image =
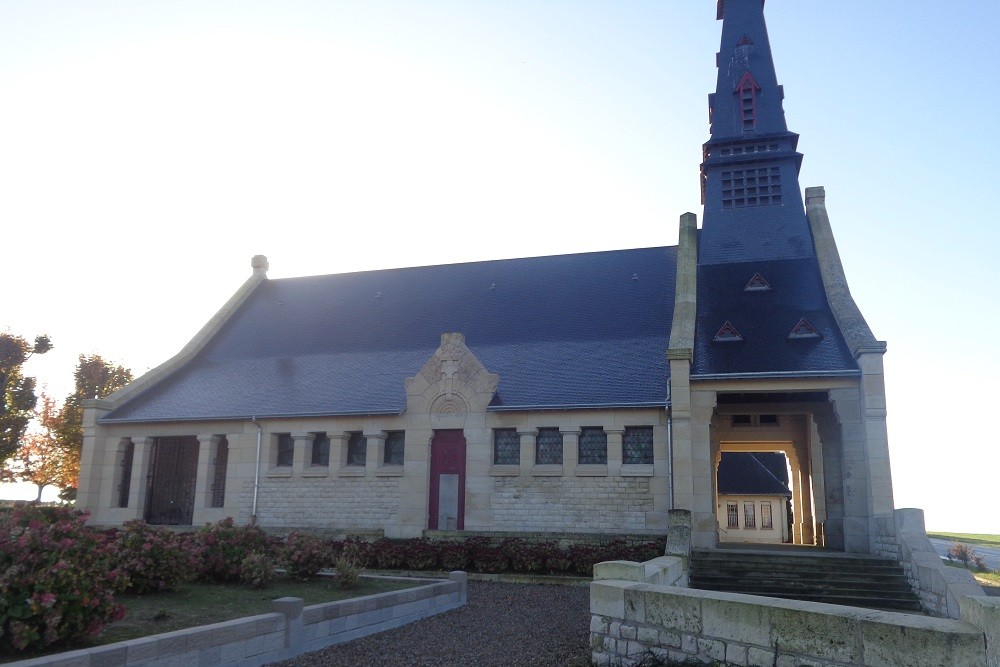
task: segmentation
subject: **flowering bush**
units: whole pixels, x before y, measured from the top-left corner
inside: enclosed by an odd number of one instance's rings
[[[241,580],[243,558],[256,551],[271,558],[275,550],[273,542],[260,528],[253,526],[235,526],[232,518],[226,518],[214,524],[208,524],[197,533],[200,559],[199,579],[221,582],[236,582]]]
[[[100,632],[104,625],[123,616],[125,610],[114,601],[113,592],[120,573],[112,568],[108,551],[98,533],[85,525],[87,515],[68,508],[28,506],[0,514],[0,647],[7,649],[36,650],[58,643],[72,641]]]
[[[111,543],[118,566],[123,576],[119,579],[118,590],[139,593],[172,590],[180,583],[191,578],[196,565],[195,554],[191,553],[176,533],[162,528],[152,527],[140,520],[133,520],[125,523]]]
[[[255,589],[259,589],[268,588],[275,577],[275,565],[273,560],[265,553],[255,551],[243,558],[240,564],[240,578],[242,582]]]
[[[288,572],[293,577],[305,579],[315,576],[323,569],[332,565],[332,555],[330,545],[324,540],[316,536],[304,533],[292,532],[285,539],[280,551],[281,561]]]
[[[380,538],[371,544],[371,561],[374,566],[380,569],[398,569],[404,566],[406,556],[403,544],[398,541],[386,538]]]

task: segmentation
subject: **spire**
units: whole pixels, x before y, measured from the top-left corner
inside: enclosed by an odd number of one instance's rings
[[[811,257],[814,251],[797,178],[802,156],[796,152],[798,136],[788,131],[782,105],[784,93],[777,80],[763,12],[764,0],[718,0],[717,17],[723,21],[721,43],[717,59],[718,76],[716,90],[709,98],[711,137],[704,147],[704,161],[701,166],[704,210],[700,263],[718,263]]]

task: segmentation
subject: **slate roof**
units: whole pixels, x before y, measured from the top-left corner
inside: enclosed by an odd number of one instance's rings
[[[767,495],[792,496],[791,492],[787,484],[787,473],[784,477],[785,481],[780,478],[781,473],[776,467],[774,471],[768,468],[777,465],[778,456],[783,469],[784,463],[784,455],[765,453],[724,452],[721,456],[717,477],[719,494],[738,495]]]
[[[703,265],[698,266],[697,326],[692,376],[754,374],[778,376],[837,375],[856,375],[860,372],[829,308],[816,259],[798,259]],[[821,336],[814,338],[788,338],[790,334],[803,317]],[[743,337],[741,341],[718,342],[712,339],[727,322]],[[758,273],[772,289],[762,291],[744,291],[747,284]]]
[[[676,247],[660,247],[269,280],[262,282],[198,355],[171,375],[110,412],[101,422],[132,422],[362,414],[397,414],[405,409],[404,379],[415,376],[439,346],[441,333],[460,332],[477,358],[501,379],[490,410],[622,406],[666,406],[670,371],[666,361],[675,292]]]

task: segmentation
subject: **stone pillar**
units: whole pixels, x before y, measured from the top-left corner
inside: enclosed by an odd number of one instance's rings
[[[83,403],[83,437],[77,497],[77,507],[90,509],[97,514],[103,514],[111,504],[111,497],[114,493],[115,471],[108,471],[105,440],[97,435],[97,421],[111,410],[112,406],[108,401],[97,399],[85,399]],[[101,501],[102,489],[108,497],[106,502]],[[99,520],[99,516],[91,517]]]
[[[565,430],[559,429],[563,439],[563,474],[574,475],[579,461],[579,439],[580,429],[575,429]]]
[[[865,439],[865,431],[862,419],[862,406],[859,389],[855,388],[831,389],[829,395],[840,424],[842,448],[841,452],[844,496],[844,551],[850,553],[869,553],[871,538],[869,522],[871,511],[869,464]]]
[[[366,476],[373,478],[377,470],[383,463],[379,455],[384,455],[384,447],[387,436],[387,432],[380,430],[366,431],[364,435],[366,439],[366,457],[365,462]]]
[[[621,471],[623,455],[623,440],[624,428],[604,428],[607,435],[607,464],[609,477],[617,477],[621,475]]]
[[[133,463],[129,497],[129,515],[133,518],[144,518],[148,492],[149,475],[151,474],[152,456],[155,440],[151,437],[140,437],[132,436],[132,440],[134,447]]]
[[[336,433],[330,432],[328,435],[330,439],[330,446],[329,459],[331,467],[337,469],[344,468],[346,461],[346,451],[349,435],[345,433]]]
[[[211,434],[202,434],[197,436],[199,443],[199,452],[196,479],[196,490],[194,508],[194,514],[200,514],[199,510],[211,506],[212,492],[212,486],[214,475],[214,462],[218,444],[221,440],[222,436]],[[193,524],[197,525],[202,522],[193,520]]]
[[[824,528],[826,520],[826,493],[823,451],[824,447],[814,420],[810,419],[807,424],[808,431],[809,451],[811,470],[812,497],[814,505],[814,544],[821,547],[826,546],[825,541]]]
[[[894,502],[889,457],[886,421],[886,404],[884,380],[883,355],[885,349],[884,345],[858,355],[858,362],[862,372],[861,394],[863,427],[866,445],[870,484],[870,504],[872,517],[892,515],[894,511]]]
[[[824,499],[826,514],[823,532],[826,546],[832,549],[841,550],[845,548],[844,531],[844,490],[842,466],[842,448],[840,428],[831,406],[824,406],[817,409],[813,416],[815,425],[822,444],[824,487]]]
[[[702,391],[692,390],[691,395],[691,461],[692,489],[691,503],[692,521],[692,545],[698,548],[713,548],[717,546],[718,530],[717,516],[715,510],[715,473],[712,452],[713,437],[711,423],[717,399],[716,391]]]
[[[300,431],[290,432],[293,443],[293,451],[292,472],[294,477],[301,477],[305,469],[311,465],[312,449],[312,445],[315,439],[315,434],[311,432]]]
[[[520,443],[520,475],[523,477],[530,476],[532,467],[535,463],[535,439],[537,436],[537,429],[519,429],[517,431]]]

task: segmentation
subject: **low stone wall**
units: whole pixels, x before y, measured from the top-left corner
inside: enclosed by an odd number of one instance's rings
[[[848,665],[866,665],[874,667],[964,665],[987,665],[983,630],[964,621],[746,595],[712,592],[622,580],[601,580],[591,583],[591,644],[594,664],[633,667],[656,660],[685,663],[772,667],[842,667]]]
[[[962,598],[960,602],[961,608],[961,618],[970,622],[984,631],[986,643],[987,659],[985,663],[987,667],[1000,667],[1000,598],[980,596]]]
[[[280,598],[272,603],[272,613],[38,658],[8,664],[18,667],[108,667],[198,665],[254,667],[282,660],[396,627],[464,605],[467,597],[467,578],[465,572],[452,572],[447,580],[431,580],[425,585],[398,591],[305,607],[301,598]]]
[[[984,596],[984,591],[967,569],[946,566],[926,535],[923,510],[913,508],[896,509],[892,516],[878,517],[875,521],[875,532],[884,536],[884,542],[895,544],[895,549],[890,553],[883,551],[875,555],[898,559],[908,576],[912,587],[917,593],[925,610],[936,616],[954,618],[959,618],[961,613],[960,600],[964,597]]]

